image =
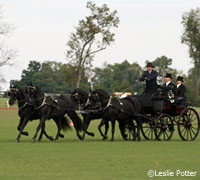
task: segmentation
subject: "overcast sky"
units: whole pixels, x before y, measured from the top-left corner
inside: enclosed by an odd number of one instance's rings
[[[191,8],[196,9],[200,4],[199,0],[92,0],[98,5],[107,4],[112,11],[117,9],[120,22],[119,28],[115,30],[116,38],[115,42],[110,47],[96,55],[92,65],[102,67],[103,62],[113,63],[120,63],[126,59],[131,63],[136,62],[143,66],[146,60],[152,61],[163,55],[173,59],[173,63],[172,67],[182,70],[186,73],[192,67],[191,60],[188,55],[188,46],[181,44],[181,37],[183,30],[181,22],[183,13],[190,11]],[[42,62],[46,60],[54,60],[62,62],[66,62],[65,56],[66,44],[69,39],[70,33],[75,31],[74,27],[78,25],[78,21],[85,18],[90,12],[86,8],[87,0],[0,0],[3,5],[5,20],[13,24],[17,27],[10,36],[6,37],[5,41],[10,47],[17,50],[18,56],[14,59],[15,65],[12,67],[5,67],[0,69],[8,83],[3,85],[4,89],[8,89],[8,84],[11,79],[19,79],[23,69],[26,69],[30,60],[36,60]]]

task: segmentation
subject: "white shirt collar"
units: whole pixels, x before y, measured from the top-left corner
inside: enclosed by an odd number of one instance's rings
[[[177,88],[179,88],[181,85],[182,84],[177,84]]]
[[[168,81],[167,83],[166,81],[166,86],[168,86],[171,82],[172,81]]]

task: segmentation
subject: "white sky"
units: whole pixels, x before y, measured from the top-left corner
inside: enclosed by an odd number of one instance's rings
[[[200,4],[200,0],[91,0],[98,5],[107,4],[112,11],[117,9],[120,22],[119,28],[115,30],[116,40],[110,47],[96,55],[93,65],[102,67],[102,64],[106,61],[111,64],[116,63],[120,63],[126,59],[131,63],[136,62],[143,66],[146,60],[152,61],[163,55],[173,59],[173,63],[172,67],[182,70],[186,73],[192,67],[191,60],[188,55],[188,49],[186,45],[181,44],[181,37],[183,30],[181,22],[183,13],[190,11],[191,8],[196,9]],[[65,56],[66,44],[69,39],[70,33],[75,31],[74,27],[78,25],[78,21],[85,18],[90,13],[86,8],[87,0],[0,0],[3,5],[5,20],[13,24],[17,27],[12,34],[6,38],[6,43],[12,48],[18,50],[18,56],[14,59],[15,65],[12,67],[4,67],[0,69],[0,72],[3,73],[7,83],[3,85],[3,89],[8,89],[8,84],[11,79],[19,79],[23,69],[26,69],[30,60],[36,60],[42,62],[46,60],[54,60],[62,62],[66,62]]]

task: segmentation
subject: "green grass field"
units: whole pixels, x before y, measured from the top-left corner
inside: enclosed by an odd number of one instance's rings
[[[97,129],[98,121],[92,121],[89,130],[95,132],[95,136],[94,138],[86,136],[86,139],[82,142],[77,138],[74,130],[65,133],[65,138],[56,143],[48,141],[44,136],[42,142],[31,143],[31,139],[39,121],[30,122],[25,129],[30,133],[28,137],[22,136],[20,143],[15,142],[18,133],[16,129],[18,122],[17,110],[13,109],[0,109],[0,180],[5,180],[9,179],[18,180],[76,180],[117,180],[150,179],[200,179],[200,138],[192,142],[182,142],[176,133],[175,133],[171,141],[167,142],[149,141],[142,139],[142,142],[125,141],[121,139],[117,125],[116,128],[115,141],[111,142],[110,140],[102,141]],[[168,170],[175,173],[178,170],[185,171],[185,170],[197,172],[196,176],[192,177],[184,176],[176,176],[176,174],[172,177],[158,177],[150,178],[146,175],[149,170],[164,171]],[[47,121],[46,125],[48,134],[55,136],[57,130],[53,121]]]

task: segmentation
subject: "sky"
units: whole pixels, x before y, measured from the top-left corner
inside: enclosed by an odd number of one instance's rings
[[[183,27],[181,23],[183,13],[195,9],[200,6],[199,0],[92,0],[96,5],[101,6],[106,3],[111,11],[117,10],[120,23],[118,28],[114,29],[115,37],[115,42],[105,50],[97,53],[93,62],[93,66],[102,67],[105,62],[112,64],[122,62],[126,59],[130,63],[136,62],[143,67],[146,60],[153,61],[158,57],[165,56],[173,60],[172,67],[185,73],[193,66],[188,54],[188,47],[181,43],[181,36],[183,32]],[[13,60],[14,64],[12,67],[6,66],[0,69],[0,73],[4,75],[7,83],[0,85],[4,90],[8,89],[10,80],[15,79],[20,79],[23,69],[27,69],[30,60],[35,60],[41,62],[49,60],[67,63],[65,54],[66,48],[66,43],[68,42],[70,33],[74,32],[79,20],[83,19],[90,13],[86,6],[87,0],[0,0],[0,4],[3,4],[3,12],[5,21],[15,25],[15,29],[10,35],[5,38],[5,43],[11,48],[17,50],[17,55]]]

